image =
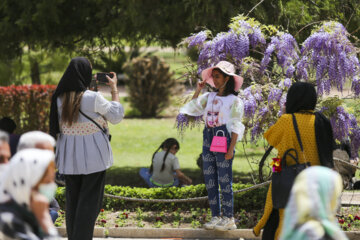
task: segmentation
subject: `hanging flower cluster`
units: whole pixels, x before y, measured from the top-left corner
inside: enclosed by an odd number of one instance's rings
[[[291,81],[290,83],[282,81],[283,88],[281,88],[270,83],[271,84],[260,85],[262,84],[254,84],[248,87],[241,92],[241,97],[244,103],[244,119],[243,123],[245,123],[246,131],[250,131],[251,141],[254,142],[263,135],[263,134],[269,127],[275,123],[277,118],[283,114],[282,110],[284,107],[286,99],[286,93],[291,84]]]
[[[261,62],[261,72],[263,73],[267,69],[268,65],[271,60],[271,57],[274,52],[276,53],[277,61],[278,64],[283,70],[284,75],[288,78],[292,77],[295,71],[294,63],[298,61],[299,57],[298,52],[299,54],[299,48],[297,43],[295,39],[291,34],[287,33],[280,32],[275,36],[271,37],[271,41],[268,45],[265,51],[264,56]]]
[[[206,40],[207,40],[209,34],[210,36],[211,32],[207,30],[204,31],[201,31],[196,34],[194,34],[186,39],[186,41],[188,44],[188,48],[199,47],[201,48]]]
[[[314,79],[316,80],[317,90],[319,95],[322,95],[324,92],[328,94],[330,93],[331,86],[336,86],[339,91],[343,90],[344,83],[348,79],[358,78],[360,65],[356,54],[356,50],[348,38],[348,33],[342,24],[335,22],[326,22],[314,33],[306,39],[301,50],[301,58],[297,64],[297,71],[298,77],[307,81]],[[353,86],[353,87],[357,96],[360,93],[357,81]]]
[[[220,61],[225,60],[232,62],[238,66],[245,57],[249,56],[250,47],[255,48],[260,44],[265,44],[266,42],[260,28],[260,24],[252,19],[248,19],[242,16],[240,17],[234,18],[229,26],[230,28],[228,32],[220,32],[212,39],[208,39],[211,35],[210,31],[202,31],[189,37],[184,41],[188,43],[188,48],[191,48],[195,46],[199,48],[198,69],[199,74],[205,69],[214,65]]]
[[[351,152],[352,157],[358,157],[358,150],[360,146],[360,129],[357,123],[355,116],[346,112],[344,108],[342,106],[338,106],[336,109],[336,113],[331,116],[330,119],[331,124],[333,129],[334,138],[339,141],[341,142],[350,139],[352,154]]]
[[[358,151],[360,147],[360,127],[358,124],[354,115],[350,113],[349,109],[344,108],[344,101],[336,96],[337,97],[329,97],[324,100],[320,102],[321,110],[319,111],[329,118],[332,126],[334,138],[339,142],[348,142],[350,139],[351,148],[351,152],[352,157],[358,157]]]
[[[186,129],[189,128],[191,129],[195,127],[200,125],[203,121],[202,116],[193,117],[185,114],[178,114],[176,120],[176,126],[181,136],[182,135],[183,135]]]

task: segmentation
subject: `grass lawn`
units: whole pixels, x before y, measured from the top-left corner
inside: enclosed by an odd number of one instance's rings
[[[187,131],[182,139],[178,134],[177,130],[174,126],[175,122],[175,118],[164,118],[160,119],[124,119],[119,125],[110,125],[110,131],[112,135],[112,139],[111,143],[114,156],[114,165],[108,172],[107,183],[115,185],[145,186],[142,180],[138,174],[140,167],[149,167],[151,163],[151,158],[153,153],[166,138],[172,137],[177,138],[180,143],[180,150],[177,154],[180,164],[182,170],[193,179],[194,184],[202,183],[202,178],[200,169],[196,164],[196,160],[202,150],[202,128],[197,128]],[[243,181],[251,181],[250,168],[249,164],[244,156],[242,143],[238,143],[235,158],[233,165],[234,178],[234,182]],[[264,152],[263,146],[259,146],[248,144],[245,147],[250,161],[259,160]],[[257,172],[257,164],[253,163],[251,165]]]

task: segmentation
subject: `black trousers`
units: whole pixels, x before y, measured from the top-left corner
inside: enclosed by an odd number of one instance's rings
[[[95,223],[101,208],[103,199],[105,182],[105,171],[84,175],[65,175],[66,189],[66,223],[67,235],[69,240],[92,240]]]
[[[262,240],[274,240],[275,238],[275,234],[278,227],[280,218],[279,217],[279,210],[277,209],[273,209],[271,214],[264,228],[262,236]]]

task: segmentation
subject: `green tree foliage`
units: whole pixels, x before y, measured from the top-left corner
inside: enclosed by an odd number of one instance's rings
[[[297,38],[298,42],[302,42],[311,32],[312,27],[306,27],[321,21],[332,20],[342,23],[347,29],[350,34],[352,34],[358,38],[360,37],[360,1],[356,0],[278,0],[279,11],[279,20],[271,24],[281,25],[293,35]]]
[[[237,14],[249,11],[258,1],[254,0],[245,1],[235,0],[183,0],[179,1],[165,0],[150,1],[146,0],[82,0],[78,1],[66,0],[39,0],[35,1],[21,0],[2,0],[0,4],[0,26],[2,30],[0,34],[0,52],[2,53],[1,58],[10,58],[21,55],[25,45],[30,47],[39,46],[43,48],[66,48],[72,50],[80,51],[84,48],[112,46],[114,41],[121,39],[133,43],[139,40],[151,41],[155,40],[164,45],[175,46],[184,37],[195,31],[207,26],[214,32],[225,30],[229,19]],[[256,17],[260,19],[266,17],[266,4],[264,3],[257,8]]]
[[[300,29],[310,23],[322,20],[335,20],[340,22],[351,32],[359,33],[360,17],[359,0],[268,0],[264,1],[256,0],[243,1],[239,0],[180,0],[176,1],[168,0],[82,0],[78,1],[66,0],[39,0],[35,1],[21,0],[2,0],[0,4],[0,51],[2,59],[21,55],[24,46],[39,46],[43,48],[65,48],[78,51],[91,47],[108,47],[120,39],[133,43],[139,40],[157,41],[164,45],[176,46],[179,41],[193,32],[201,30],[206,26],[214,33],[226,30],[229,19],[241,13],[248,14],[265,24],[281,25],[293,35]],[[307,36],[310,34],[305,32],[302,36]]]
[[[124,44],[134,46],[138,45],[140,40],[149,43],[155,41],[163,45],[175,47],[183,38],[206,28],[215,34],[222,31],[227,31],[229,19],[239,14],[244,14],[257,19],[264,24],[271,24],[279,26],[294,35],[300,43],[309,35],[311,27],[305,27],[309,24],[323,20],[335,20],[341,22],[349,32],[360,38],[360,4],[358,0],[250,0],[246,1],[236,0],[120,0],[81,0],[77,1],[69,0],[1,0],[0,5],[0,59],[6,63],[0,69],[6,69],[14,58],[20,58],[27,50],[48,52],[61,49],[62,53],[67,52],[73,54],[88,56],[92,60],[97,63],[96,54],[102,51],[106,51],[110,48],[123,48]],[[106,64],[112,66],[122,62],[121,51],[114,51],[114,55],[118,53],[116,57],[99,55],[99,64]],[[38,73],[42,73],[42,62],[36,58],[31,58],[32,72],[28,74],[33,77],[33,82],[39,82]],[[305,29],[296,35],[301,28]],[[111,63],[105,63],[109,60],[104,58],[109,58]],[[0,75],[5,74],[0,70]]]

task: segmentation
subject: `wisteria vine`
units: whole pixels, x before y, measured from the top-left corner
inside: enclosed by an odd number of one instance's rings
[[[245,80],[244,87],[239,96],[244,100],[244,123],[252,141],[256,142],[263,134],[283,113],[287,92],[292,83],[298,81],[307,81],[316,84],[319,99],[323,98],[324,94],[329,94],[332,87],[336,87],[341,92],[347,79],[351,81],[351,89],[356,97],[360,96],[360,64],[356,54],[357,50],[348,38],[349,35],[342,24],[335,22],[325,22],[316,28],[310,36],[304,41],[300,50],[294,37],[289,33],[277,31],[268,31],[269,26],[265,26],[253,19],[241,15],[232,19],[227,32],[220,32],[213,38],[210,31],[206,30],[193,35],[186,39],[189,48],[197,47],[199,54],[197,65],[199,74],[205,69],[214,65],[221,60],[231,61],[237,68]],[[331,122],[336,140],[340,141],[351,140],[352,157],[357,157],[360,146],[360,128],[354,115],[349,113],[339,101],[321,101],[317,109],[326,109],[331,105],[332,111],[326,111]],[[177,120],[179,129],[182,133],[188,127],[190,123],[186,116],[179,115]],[[253,52],[262,53],[261,57],[254,55]],[[193,80],[199,79],[197,74]],[[198,118],[195,122],[199,122],[202,118]]]
[[[356,78],[359,74],[359,61],[356,55],[356,49],[347,37],[349,35],[342,24],[335,22],[326,22],[318,28],[319,29],[306,39],[301,50],[301,54],[302,56],[297,65],[298,78],[308,81],[311,77],[310,75],[314,75],[312,78],[316,80],[317,91],[320,96],[324,93],[329,94],[332,86],[336,86],[339,91],[342,91],[346,80]],[[357,96],[360,94],[358,82],[354,82],[353,87]]]

